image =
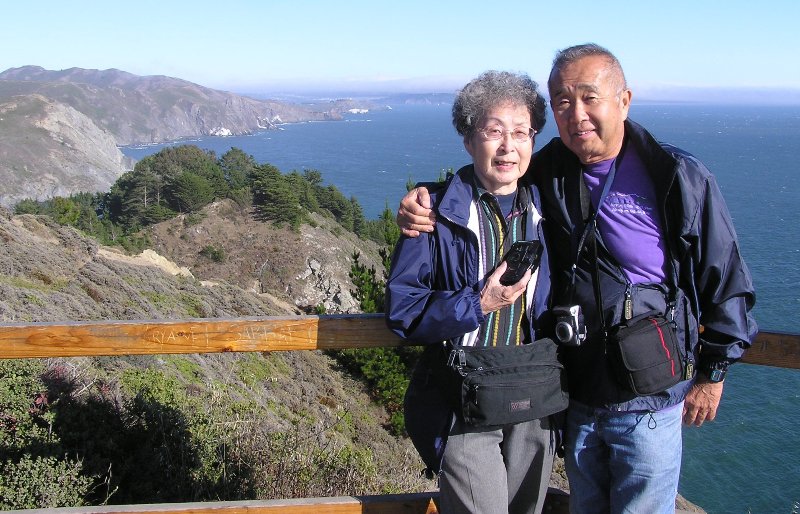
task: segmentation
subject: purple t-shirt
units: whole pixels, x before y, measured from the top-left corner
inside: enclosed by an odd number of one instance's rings
[[[598,226],[604,242],[610,253],[620,264],[630,283],[655,282],[663,282],[665,277],[665,248],[662,235],[662,220],[658,209],[654,186],[637,152],[629,147],[618,166],[611,188],[598,213]],[[583,175],[587,186],[591,193],[592,202],[596,210],[607,176],[615,159],[584,165]]]

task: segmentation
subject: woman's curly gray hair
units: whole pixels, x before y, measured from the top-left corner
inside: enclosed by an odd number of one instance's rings
[[[538,133],[545,124],[545,101],[538,89],[538,84],[526,74],[491,70],[483,73],[465,85],[457,94],[452,111],[453,126],[461,136],[467,137],[474,134],[487,112],[493,108],[509,103],[516,106],[525,106],[529,110],[532,126]]]

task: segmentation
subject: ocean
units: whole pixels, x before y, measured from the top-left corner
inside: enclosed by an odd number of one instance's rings
[[[741,251],[752,273],[757,292],[756,318],[762,330],[798,332],[791,320],[800,312],[800,224],[796,218],[800,201],[800,182],[794,174],[800,143],[800,106],[720,106],[669,104],[634,104],[629,117],[647,127],[657,139],[672,143],[695,155],[714,173],[724,195],[740,240]],[[219,155],[236,146],[263,163],[271,163],[284,172],[319,169],[325,182],[358,199],[367,218],[375,219],[386,206],[395,211],[409,181],[435,180],[443,170],[457,169],[470,160],[450,121],[450,104],[437,105],[395,106],[390,110],[348,115],[344,121],[283,125],[282,129],[237,137],[207,137],[169,144],[193,144]],[[743,513],[800,513],[800,447],[793,429],[800,426],[800,371],[737,363],[729,373],[717,419],[698,428],[684,428],[683,466],[679,493],[712,514]],[[125,154],[138,160],[165,147],[164,144],[121,148]],[[535,144],[540,147],[557,133],[551,116]]]

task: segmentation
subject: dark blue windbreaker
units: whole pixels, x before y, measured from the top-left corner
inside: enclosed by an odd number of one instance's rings
[[[481,324],[485,321],[480,304],[480,292],[490,270],[484,270],[478,250],[477,216],[470,176],[474,172],[471,165],[463,168],[442,187],[431,188],[431,198],[438,218],[435,232],[414,238],[402,237],[395,248],[386,289],[386,319],[388,327],[398,335],[427,345],[414,370],[404,401],[406,430],[430,472],[438,474],[453,415],[453,403],[446,392],[444,363],[446,356],[443,341],[471,345]],[[541,327],[549,324],[542,320],[547,314],[550,286],[547,249],[544,248],[536,278],[530,281],[527,289],[531,334],[535,340],[543,337]],[[539,206],[539,193],[532,187],[530,196],[538,212]],[[540,224],[537,224],[536,236],[541,240]]]
[[[457,344],[470,344],[478,329],[485,319],[480,307],[480,294],[487,276],[492,270],[482,270],[478,248],[476,207],[473,201],[473,186],[463,178],[472,172],[472,165],[463,168],[449,180],[444,189],[431,192],[431,199],[437,215],[437,225],[433,233],[425,233],[415,238],[402,237],[396,246],[386,287],[386,318],[388,327],[401,337],[424,343],[438,343],[449,340]],[[545,248],[535,282],[532,278],[526,293],[534,315],[528,315],[535,340],[539,335],[537,321],[546,312],[550,281],[547,252]],[[538,192],[531,187],[533,201],[538,211]],[[541,238],[541,230],[536,230],[537,237]]]
[[[691,363],[697,368],[698,363],[740,358],[756,334],[757,326],[750,313],[756,299],[751,277],[740,253],[737,237],[726,205],[714,177],[695,157],[675,147],[657,142],[643,127],[631,121],[625,121],[627,143],[637,150],[655,185],[672,272],[668,270],[668,277],[677,278],[678,288],[670,288],[677,296],[676,314],[677,332]],[[535,154],[525,180],[537,183],[541,193],[544,232],[550,254],[554,305],[569,303],[568,288],[576,241],[583,228],[579,194],[582,175],[580,161],[557,137]],[[583,252],[578,262],[574,302],[582,305],[590,335],[585,345],[563,351],[571,398],[586,404],[620,410],[660,409],[678,403],[684,399],[693,380],[685,380],[663,393],[635,398],[614,380],[607,362],[592,282],[594,263],[591,252]],[[623,272],[598,238],[598,264],[606,324],[610,326],[620,321],[627,282]],[[633,288],[635,309],[634,315],[665,306],[664,284],[642,284]]]

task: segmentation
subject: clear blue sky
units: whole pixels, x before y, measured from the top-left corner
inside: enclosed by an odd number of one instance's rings
[[[555,50],[588,40],[606,46],[620,58],[634,93],[673,86],[759,88],[768,96],[773,88],[800,89],[800,45],[797,38],[800,0],[725,1],[677,0],[666,2],[596,1],[538,1],[491,2],[343,0],[177,1],[33,1],[15,0],[2,3],[3,28],[0,32],[0,69],[36,64],[50,70],[74,67],[99,69],[116,68],[140,75],[169,75],[219,89],[248,92],[320,89],[355,90],[363,89],[441,91],[451,92],[485,69],[525,71],[540,82],[545,82]]]

